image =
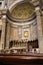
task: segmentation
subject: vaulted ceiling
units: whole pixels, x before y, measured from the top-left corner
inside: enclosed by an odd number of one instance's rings
[[[34,11],[34,7],[28,2],[24,2],[24,3],[19,4],[15,7],[11,13],[14,18],[24,19],[28,18],[32,15]]]

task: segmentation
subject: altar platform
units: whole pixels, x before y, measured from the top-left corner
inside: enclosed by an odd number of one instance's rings
[[[0,54],[0,64],[4,65],[8,64],[6,65],[43,65],[43,53],[39,54],[33,54],[30,53],[26,54]]]

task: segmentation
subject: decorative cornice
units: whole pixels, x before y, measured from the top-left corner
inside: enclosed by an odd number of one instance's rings
[[[29,25],[33,24],[31,25],[36,25],[36,21],[35,23],[36,19],[33,20],[29,22],[17,23],[12,21],[8,19],[7,20],[10,24],[12,27],[24,26],[27,25],[25,26]]]

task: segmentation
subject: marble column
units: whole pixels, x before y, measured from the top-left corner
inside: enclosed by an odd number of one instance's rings
[[[36,14],[37,18],[36,16],[37,20],[37,27],[38,37],[38,41],[40,52],[41,53],[43,53],[43,39],[42,30],[41,19],[40,12],[40,8],[38,7],[37,6],[35,10]]]
[[[10,23],[7,23],[7,27],[6,36],[6,49],[9,49],[10,37]]]
[[[2,28],[1,39],[1,49],[4,49],[5,45],[5,37],[6,25],[6,15],[3,15],[2,18]]]

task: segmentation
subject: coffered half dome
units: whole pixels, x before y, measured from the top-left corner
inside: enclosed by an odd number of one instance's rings
[[[26,19],[27,19],[34,13],[34,9],[33,5],[32,5],[28,2],[22,2],[24,3],[17,4],[14,8],[11,13],[12,17],[19,19],[23,19],[21,20]]]

